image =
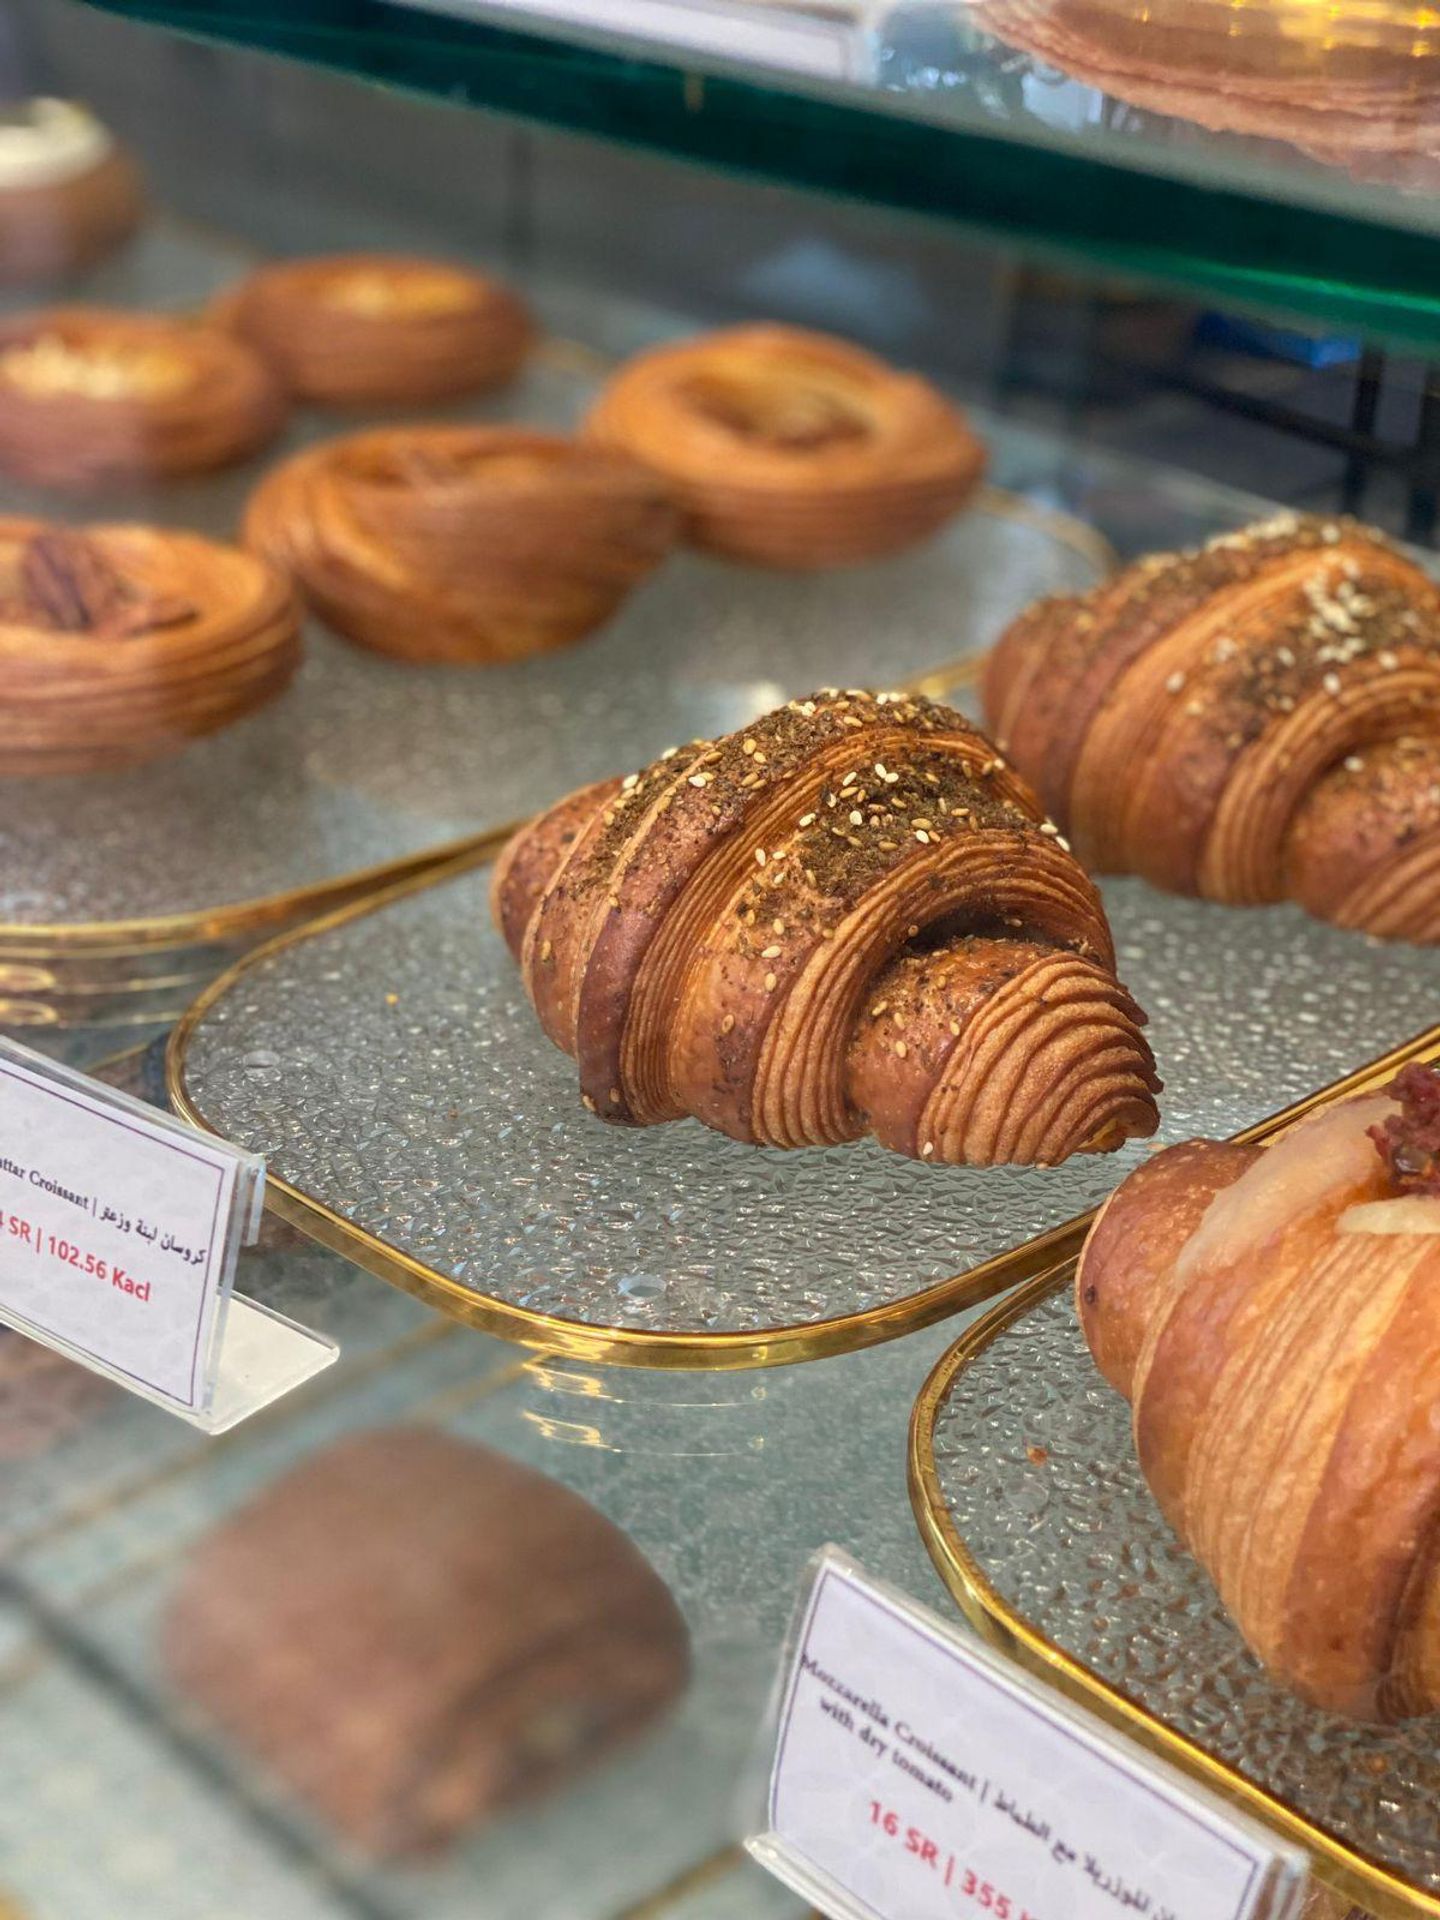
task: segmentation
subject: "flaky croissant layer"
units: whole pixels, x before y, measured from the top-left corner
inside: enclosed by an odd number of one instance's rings
[[[1155,1156],[1126,1180],[1099,1215],[1078,1266],[1077,1301],[1087,1339],[1105,1377],[1131,1399],[1139,1462],[1163,1512],[1211,1576],[1246,1641],[1279,1679],[1322,1708],[1362,1718],[1394,1720],[1440,1709],[1440,1073],[1410,1067],[1388,1091],[1322,1108],[1267,1148],[1194,1140]]]
[[[1139,1011],[1115,978],[1112,940],[1095,890],[1027,789],[988,741],[955,712],[919,698],[828,690],[778,709],[737,734],[672,750],[643,772],[576,792],[518,834],[496,866],[493,907],[546,1034],[578,1062],[584,1104],[607,1120],[646,1125],[690,1115],[739,1140],[778,1148],[831,1144],[869,1133],[895,1151],[945,1164],[1050,1163],[1154,1131],[1157,1082]]]
[[[1168,890],[1239,904],[1295,899],[1316,916],[1386,938],[1440,943],[1440,585],[1381,537],[1351,522],[1284,515],[1190,553],[1150,556],[1084,596],[1041,601],[1010,628],[990,658],[984,687],[987,721],[1093,870],[1135,872]]]

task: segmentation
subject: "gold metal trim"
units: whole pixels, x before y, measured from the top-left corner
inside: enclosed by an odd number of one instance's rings
[[[492,838],[492,829],[458,838],[406,856],[273,895],[192,912],[91,923],[0,923],[0,961],[52,961],[77,952],[118,957],[162,948],[259,936],[389,887],[414,874],[433,871],[474,851]],[[1109,541],[1077,517],[1030,502],[1020,496],[988,486],[982,489],[971,511],[1029,526],[1085,558],[1102,577],[1119,563]],[[903,689],[938,697],[975,679],[986,655],[980,651],[913,677]],[[579,343],[559,339],[552,344],[551,356],[593,356]]]
[[[1080,1228],[1075,1244],[965,1331],[931,1371],[915,1403],[909,1431],[908,1480],[911,1503],[920,1532],[935,1567],[968,1620],[984,1638],[1070,1698],[1304,1849],[1325,1883],[1381,1920],[1412,1920],[1412,1916],[1440,1916],[1440,1897],[1414,1886],[1318,1827],[1307,1817],[1129,1699],[1049,1639],[997,1591],[956,1527],[944,1498],[935,1457],[935,1430],[942,1410],[959,1376],[1006,1331],[1042,1302],[1072,1283],[1085,1221],[1061,1231],[1067,1238]],[[1439,1026],[1396,1049],[1324,1091],[1233,1137],[1244,1142],[1273,1137],[1320,1104],[1383,1084],[1408,1060],[1440,1060]]]
[[[467,1287],[356,1225],[304,1190],[271,1172],[266,1182],[266,1204],[283,1219],[327,1247],[461,1323],[491,1335],[551,1353],[605,1364],[667,1369],[737,1370],[803,1362],[882,1343],[979,1305],[1078,1251],[1094,1210],[978,1265],[896,1301],[844,1315],[754,1332],[682,1333],[603,1327],[537,1312]],[[494,857],[513,829],[499,828],[458,859],[281,934],[241,957],[200,994],[170,1034],[166,1059],[167,1092],[177,1114],[201,1130],[220,1137],[198,1106],[186,1079],[186,1062],[192,1039],[213,1007],[271,956],[467,873]],[[1264,1138],[1324,1101],[1388,1075],[1432,1046],[1440,1051],[1439,1027],[1237,1136],[1242,1139]]]

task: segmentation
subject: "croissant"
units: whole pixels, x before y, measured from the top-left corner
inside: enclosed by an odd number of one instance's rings
[[[684,507],[689,537],[695,544],[733,558],[785,569],[821,569],[898,553],[934,533],[972,497],[982,476],[986,455],[961,414],[932,386],[839,339],[778,325],[740,327],[652,350],[631,360],[605,385],[585,424],[591,438],[630,453],[664,477]]]
[[[340,633],[363,645],[410,660],[471,664],[498,663],[570,643],[602,623],[665,555],[675,534],[675,509],[652,475],[621,455],[527,428],[436,426],[363,431],[297,454],[267,475],[251,500],[244,523],[247,544],[292,574],[317,613]]]
[[[0,321],[0,468],[22,479],[60,488],[86,488],[133,479],[163,479],[210,470],[240,461],[272,439],[285,421],[285,403],[274,378],[252,348],[222,332],[164,318],[96,307],[57,307]]]
[[[354,254],[290,261],[260,267],[212,307],[211,318],[231,328],[263,353],[294,397],[321,405],[354,406],[437,402],[504,384],[518,372],[534,339],[534,327],[525,304],[509,288],[483,275],[448,264],[400,255]]]
[[[433,1853],[507,1804],[544,1792],[645,1728],[684,1690],[689,1668],[688,1631],[666,1586],[623,1531],[569,1489],[491,1449],[421,1426],[357,1433],[313,1455],[261,1491],[201,1544],[168,1610],[162,1649],[176,1686],[277,1779],[347,1838],[377,1856]]]
[[[137,227],[144,208],[139,178],[133,163],[96,118],[78,103],[41,96],[18,104],[0,130],[0,282],[10,286],[61,277],[92,264],[117,247]]]
[[[1157,1125],[1154,1070],[1139,1011],[1115,978],[1112,940],[1097,893],[1023,783],[960,715],[922,699],[829,690],[779,708],[741,733],[672,751],[640,774],[580,790],[518,833],[493,876],[492,906],[546,1034],[578,1062],[583,1103],[607,1120],[644,1126],[689,1114],[743,1142],[784,1148],[837,1143],[868,1133],[900,1153],[947,1164],[1055,1163],[1076,1152],[1108,1150]]]
[[[1086,595],[1042,601],[1011,626],[990,658],[983,685],[988,724],[1093,871],[1131,871],[1168,890],[1238,904],[1294,899],[1316,916],[1387,939],[1440,942],[1440,586],[1380,536],[1353,523],[1283,515],[1187,554],[1150,556]]]
[[[1130,1175],[1100,1213],[1081,1256],[1076,1285],[1083,1331],[1104,1376],[1131,1400],[1139,1463],[1166,1517],[1211,1576],[1247,1643],[1279,1680],[1321,1708],[1365,1719],[1392,1720],[1440,1709],[1440,1195],[1440,1071],[1411,1065],[1384,1092],[1322,1107],[1267,1148],[1197,1140],[1164,1151]]]
[[[0,775],[80,773],[132,765],[181,748],[194,738],[218,730],[277,695],[291,679],[300,659],[300,610],[285,580],[254,556],[192,534],[138,526],[96,526],[83,533],[33,520],[0,521],[0,695],[5,712]]]

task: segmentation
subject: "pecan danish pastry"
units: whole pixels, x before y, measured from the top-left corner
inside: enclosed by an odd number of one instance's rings
[[[578,1061],[583,1103],[605,1119],[642,1126],[690,1115],[746,1143],[785,1148],[832,1144],[870,1133],[894,1151],[946,1164],[1053,1163],[1155,1130],[1157,1082],[1140,1012],[1115,976],[1112,938],[1096,891],[1026,787],[980,733],[953,711],[918,698],[828,690],[776,710],[740,733],[674,750],[640,774],[581,790],[520,831],[496,865],[492,906],[547,1036]]]
[[[0,284],[15,285],[57,279],[88,266],[107,255],[134,231],[144,210],[139,176],[131,160],[97,119],[79,103],[41,96],[18,104],[0,125]]]
[[[1410,1065],[1383,1094],[1355,1097],[1315,1111],[1266,1148],[1197,1139],[1168,1149],[1133,1172],[1099,1214],[1078,1265],[1077,1301],[1086,1337],[1104,1376],[1131,1401],[1138,1460],[1163,1512],[1211,1577],[1244,1638],[1280,1681],[1326,1711],[1390,1721],[1440,1710],[1440,1116],[1440,1071]]]
[[[293,397],[320,405],[355,406],[438,402],[502,385],[517,374],[533,342],[535,329],[526,305],[510,288],[482,274],[439,261],[379,253],[328,256],[280,262],[259,268],[213,305],[212,318],[245,338],[267,358]]]
[[[478,665],[507,661],[570,643],[602,623],[663,558],[675,537],[676,513],[660,484],[642,467],[621,455],[551,434],[521,428],[437,425],[374,430],[347,436],[297,454],[268,474],[251,500],[244,527],[248,544],[291,573],[317,613],[347,639],[404,659]]]
[[[1440,586],[1380,535],[1355,524],[1285,514],[1187,554],[1150,556],[1086,595],[1042,601],[1016,621],[990,658],[983,689],[988,723],[1093,870],[1135,872],[1167,890],[1238,904],[1293,898],[1316,916],[1384,938],[1440,943]]]
[[[733,558],[785,569],[819,569],[873,559],[901,551],[935,532],[971,498],[984,472],[985,452],[959,412],[931,384],[841,340],[776,324],[741,327],[649,351],[630,361],[604,386],[585,428],[592,438],[631,453],[666,478],[683,507],[693,543]]]
[[[83,533],[33,520],[0,520],[0,696],[6,716],[0,747],[0,775],[80,773],[128,766],[177,750],[196,737],[215,732],[274,697],[290,680],[300,659],[299,608],[286,581],[261,561],[239,550],[188,533],[137,526],[96,526]]]
[[[262,359],[249,347],[219,331],[155,315],[76,305],[28,313],[0,322],[0,468],[18,478],[60,488],[88,488],[128,480],[161,480],[210,470],[241,461],[273,438],[284,422],[285,404],[278,385]]]

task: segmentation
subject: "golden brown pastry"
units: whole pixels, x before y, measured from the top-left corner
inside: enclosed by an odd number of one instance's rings
[[[329,256],[276,263],[259,268],[215,304],[211,316],[249,340],[277,370],[288,391],[298,399],[322,405],[355,406],[436,402],[497,387],[516,376],[534,340],[534,327],[526,305],[512,290],[487,276],[442,262],[380,253]]]
[[[682,1691],[688,1674],[688,1633],[667,1588],[623,1532],[567,1488],[495,1451],[422,1427],[365,1432],[326,1448],[263,1490],[200,1545],[164,1621],[163,1654],[172,1679],[228,1736],[352,1842],[379,1856],[431,1852],[502,1807],[545,1790],[648,1726]]]
[[[326,622],[352,641],[409,660],[484,666],[573,643],[606,620],[667,553],[675,535],[676,515],[664,491],[643,468],[619,454],[527,428],[435,425],[366,431],[297,454],[268,474],[251,500],[244,526],[248,544],[294,576],[306,598]]]
[[[131,160],[94,116],[75,102],[42,97],[25,101],[10,110],[0,128],[0,283],[12,286],[59,278],[93,264],[125,240],[138,224],[144,208],[140,180]]]
[[[665,478],[684,507],[689,538],[697,545],[733,558],[784,569],[821,569],[893,555],[933,534],[971,498],[982,476],[986,454],[959,412],[931,384],[841,340],[776,324],[740,327],[649,351],[628,362],[604,387],[586,422],[590,437],[631,454]]]
[[[1406,6],[1352,10],[1342,22],[1321,8],[1226,5],[1220,0],[992,0],[979,0],[977,21],[998,37],[1089,85],[1137,107],[1183,118],[1215,131],[1287,140],[1322,159],[1369,173],[1378,161],[1401,181],[1408,162],[1427,170],[1440,146],[1440,62],[1428,15]]]
[[[280,693],[300,659],[300,609],[287,582],[255,556],[188,533],[137,526],[96,526],[83,533],[33,520],[0,519],[0,700],[6,720],[0,739],[0,775],[80,773],[127,766],[178,750],[197,737],[219,730]]]
[[[1106,1378],[1131,1400],[1139,1463],[1166,1517],[1211,1576],[1245,1640],[1279,1680],[1321,1708],[1366,1719],[1392,1720],[1440,1709],[1440,1188],[1440,1071],[1412,1065],[1382,1094],[1339,1101],[1308,1116],[1266,1149],[1195,1140],[1161,1153],[1126,1179],[1101,1212],[1081,1257],[1075,1286],[1085,1336]]]
[[[129,480],[163,480],[237,463],[273,439],[285,420],[285,403],[274,377],[254,349],[218,330],[166,318],[103,308],[72,306],[25,313],[0,322],[0,468],[18,478],[60,488],[83,489]]]
[[[1136,872],[1167,890],[1238,904],[1293,898],[1318,917],[1389,939],[1440,942],[1440,586],[1379,535],[1353,523],[1284,515],[1187,554],[1150,556],[1086,595],[1042,601],[1013,624],[990,658],[983,687],[987,722],[1093,870]]]
[[[578,1062],[584,1105],[609,1121],[645,1125],[690,1115],[744,1142],[784,1148],[831,1144],[871,1133],[889,1149],[942,1164],[1052,1163],[1154,1131],[1156,1080],[1138,1009],[1115,979],[1113,945],[1097,893],[1029,792],[983,736],[957,714],[922,699],[829,690],[778,709],[738,734],[673,751],[640,774],[579,791],[520,832],[497,863],[491,902],[546,1034]]]

